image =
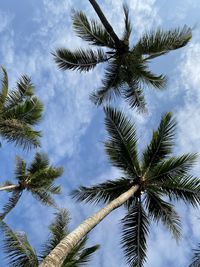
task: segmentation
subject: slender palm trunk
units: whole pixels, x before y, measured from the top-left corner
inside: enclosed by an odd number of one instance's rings
[[[121,45],[121,41],[120,40],[114,31],[112,27],[106,18],[97,2],[95,1],[97,0],[89,0],[89,1],[93,7],[99,18],[104,26],[106,30],[110,35],[118,47],[122,46]]]
[[[73,231],[62,240],[51,252],[44,260],[40,265],[40,267],[60,267],[64,261],[65,259],[74,247],[81,241],[84,236],[88,233],[98,224],[108,215],[115,209],[119,207],[125,203],[128,199],[134,195],[139,188],[139,185],[134,185],[136,186],[132,186],[129,190],[122,194],[114,200],[112,201],[106,206],[88,218],[84,221]]]
[[[9,190],[15,189],[19,187],[19,185],[6,185],[8,186],[4,186],[0,187],[0,191]]]

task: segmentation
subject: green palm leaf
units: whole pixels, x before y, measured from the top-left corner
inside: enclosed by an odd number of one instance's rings
[[[119,167],[123,171],[129,176],[133,178],[138,176],[140,174],[140,170],[139,163],[137,157],[137,141],[135,125],[123,115],[123,113],[112,108],[108,107],[104,109],[106,117],[105,118],[105,123],[106,129],[110,136],[109,140],[105,142],[105,146],[106,152],[114,166]]]
[[[77,200],[78,201],[83,201],[98,204],[99,202],[108,203],[116,198],[124,192],[126,192],[131,186],[130,180],[123,178],[116,180],[109,180],[104,183],[102,183],[98,185],[90,187],[84,187],[82,186],[78,189],[73,191],[72,194],[73,198]]]
[[[34,88],[33,84],[31,82],[31,78],[25,75],[23,75],[19,80],[17,83],[17,85],[16,89],[9,92],[5,102],[5,107],[4,105],[5,110],[12,108],[25,100],[33,96],[33,92]]]
[[[143,159],[142,157],[143,165],[143,169],[146,169],[146,175],[147,173],[151,167],[153,167],[167,157],[172,151],[173,144],[176,124],[174,119],[172,117],[171,113],[166,113],[162,118],[159,126],[157,130],[153,132],[152,138],[150,144],[148,145],[143,153]]]
[[[123,76],[124,75],[122,70],[117,62],[117,59],[113,59],[115,60],[110,61],[106,69],[104,78],[102,81],[102,87],[91,95],[90,99],[97,105],[100,105],[105,102],[109,102],[112,98],[117,97],[120,95],[120,88],[124,85]]]
[[[51,250],[57,246],[57,245],[64,237],[68,232],[68,225],[70,220],[69,213],[64,209],[60,209],[59,211],[55,213],[55,218],[53,222],[49,225],[50,235],[48,239],[43,246],[41,256],[41,258],[45,258],[51,251]]]
[[[132,65],[133,71],[132,69],[133,75],[133,77],[137,77],[135,79],[139,81],[140,81],[141,85],[143,85],[143,87],[146,85],[154,88],[155,89],[160,89],[158,90],[165,88],[167,81],[167,80],[166,76],[162,75],[156,75],[149,70],[147,66],[143,63],[134,64],[134,60],[133,62],[133,67]]]
[[[22,194],[22,190],[18,189],[16,189],[12,191],[11,196],[8,201],[4,206],[3,208],[3,212],[1,213],[0,214],[0,220],[3,220],[10,211],[15,207],[19,200]]]
[[[72,252],[67,256],[63,264],[62,263],[62,267],[77,267],[86,266],[90,260],[93,254],[93,253],[101,246],[97,245],[91,247],[85,248],[86,243],[88,239],[87,236],[77,245],[77,246],[73,248]]]
[[[5,101],[7,97],[8,91],[8,76],[6,71],[4,67],[1,67],[3,75],[2,79],[1,80],[1,87],[0,102],[0,108],[1,110],[4,105]]]
[[[38,151],[35,155],[33,160],[30,165],[27,169],[29,173],[33,174],[37,172],[39,171],[37,170],[43,170],[49,167],[49,160],[47,155],[43,153],[38,153]]]
[[[79,37],[93,45],[110,47],[111,48],[115,48],[115,45],[110,36],[104,28],[103,25],[94,20],[89,21],[86,15],[81,11],[74,11],[72,15],[73,26],[74,30],[77,34]]]
[[[192,259],[192,262],[189,267],[199,267],[200,265],[200,243],[198,247],[198,248],[194,250],[194,255]]]
[[[183,28],[177,28],[173,30],[164,31],[161,29],[144,34],[140,39],[137,44],[136,47],[139,51],[141,53],[145,55],[150,55],[149,59],[156,57],[169,52],[172,50],[178,49],[184,46],[190,41],[192,37],[192,33],[191,28],[185,25]]]
[[[17,104],[12,107],[6,108],[3,109],[3,116],[2,116],[4,120],[7,119],[16,119],[22,122],[30,125],[34,125],[41,121],[41,116],[43,109],[43,105],[41,101],[36,97],[32,97],[22,102]]]
[[[123,5],[124,17],[124,24],[125,24],[123,36],[122,38],[123,42],[126,42],[124,43],[129,44],[129,40],[132,30],[132,28],[129,16],[129,10],[127,5],[125,4]]]
[[[179,175],[181,176],[187,174],[197,161],[197,154],[194,154],[190,153],[192,154],[187,154],[177,157],[171,157],[157,164],[150,172],[150,177],[147,179],[151,180],[156,183],[158,181],[164,181],[164,182],[168,181],[168,179]]]
[[[199,207],[198,206],[200,202],[200,182],[199,178],[194,177],[190,175],[185,175],[181,176],[176,176],[172,178],[174,179],[169,179],[166,181],[162,183],[161,187],[164,193],[168,195],[172,200],[183,200],[186,204],[190,204],[195,207]]]
[[[2,221],[0,221],[0,227],[4,234],[4,244],[3,249],[7,255],[7,258],[9,266],[16,267],[38,267],[38,260],[34,250],[33,250],[28,241],[27,237],[24,233],[20,232],[15,232],[10,229],[7,224]]]
[[[40,258],[43,259],[50,253],[69,232],[68,226],[70,219],[69,214],[65,209],[61,209],[56,213],[55,214],[55,218],[53,222],[49,227],[50,233],[50,235],[47,241],[43,246],[42,254],[41,254]],[[86,236],[78,245],[74,247],[70,254],[67,256],[62,265],[62,267],[78,267],[85,266],[88,262],[90,259],[92,255],[99,247],[99,245],[94,246],[87,248],[85,248],[87,240]]]
[[[108,60],[107,56],[104,52],[103,50],[99,49],[96,51],[91,50],[93,49],[88,49],[86,50],[80,49],[73,52],[69,51],[71,50],[66,49],[62,48],[64,49],[57,49],[55,53],[53,54],[54,56],[55,61],[60,69],[66,70],[69,69],[83,71],[88,71],[96,67],[97,64],[100,63],[104,62]]]
[[[134,82],[131,81],[128,88],[122,91],[122,95],[124,95],[125,100],[128,102],[131,108],[137,107],[138,109],[138,111],[145,112],[146,110],[146,105],[143,93],[143,91],[140,87],[140,85],[138,81],[134,81]]]
[[[149,189],[146,198],[146,205],[150,216],[157,222],[161,221],[171,232],[173,236],[177,241],[178,239],[179,241],[181,228],[180,219],[173,207],[173,205],[168,203],[161,199],[161,198],[156,190],[157,190],[156,186],[154,190],[154,188]]]
[[[146,240],[149,230],[149,221],[147,216],[141,204],[141,203],[140,199],[137,204],[129,210],[128,214],[123,218],[122,222],[123,228],[122,243],[126,258],[128,264],[133,267],[143,267],[146,260],[146,254],[147,244]]]
[[[17,119],[9,119],[1,120],[0,118],[0,132],[1,136],[7,140],[9,142],[15,142],[16,145],[20,145],[21,146],[25,149],[29,149],[33,147],[36,147],[40,146],[39,138],[41,137],[41,133],[42,132],[33,130],[32,127],[24,123]]]

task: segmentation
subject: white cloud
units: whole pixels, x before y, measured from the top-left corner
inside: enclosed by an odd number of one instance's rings
[[[4,12],[0,10],[0,33],[4,31],[8,30],[8,28],[14,17],[14,15],[8,12]]]

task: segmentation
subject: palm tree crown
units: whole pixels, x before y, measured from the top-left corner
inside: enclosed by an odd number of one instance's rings
[[[89,187],[81,187],[73,192],[73,196],[79,201],[83,201],[97,203],[101,202],[106,203],[113,201],[123,193],[127,192],[134,185],[138,186],[136,193],[124,204],[127,209],[127,214],[122,221],[123,228],[122,243],[128,263],[132,266],[143,266],[146,259],[146,239],[148,235],[150,220],[157,222],[162,222],[171,232],[174,238],[179,239],[181,227],[180,219],[174,208],[173,204],[163,199],[167,197],[171,201],[183,200],[185,203],[190,204],[195,207],[200,203],[200,180],[189,174],[189,171],[194,164],[197,158],[197,154],[186,154],[179,156],[171,156],[174,143],[175,128],[176,124],[170,113],[166,113],[162,118],[159,126],[157,130],[153,132],[152,139],[141,155],[138,154],[137,147],[137,141],[135,125],[121,112],[109,107],[104,109],[106,114],[105,123],[109,137],[105,144],[105,149],[108,156],[113,165],[122,171],[122,177],[116,180],[110,180],[95,186]]]
[[[123,6],[124,16],[124,31],[121,38],[118,37],[109,23],[95,0],[89,0],[100,19],[101,23],[95,20],[89,20],[82,11],[74,12],[72,16],[74,30],[79,37],[86,41],[91,45],[98,47],[96,50],[90,49],[79,49],[74,51],[64,48],[57,49],[54,55],[58,67],[64,70],[71,69],[71,70],[88,71],[94,68],[101,63],[107,63],[101,88],[90,96],[93,102],[99,105],[106,101],[110,101],[113,97],[121,95],[128,102],[131,107],[136,107],[141,111],[145,109],[145,102],[143,92],[143,86],[146,85],[159,89],[165,88],[166,78],[164,75],[156,75],[149,70],[148,63],[153,59],[159,56],[166,54],[171,51],[182,47],[186,45],[192,37],[192,33],[190,28],[186,26],[166,31],[159,29],[143,34],[133,46],[130,46],[130,39],[132,28],[129,16],[129,11],[126,5]]]
[[[56,206],[52,195],[60,193],[60,186],[54,185],[54,180],[61,176],[63,172],[63,168],[57,168],[50,165],[48,157],[44,154],[40,153],[36,153],[35,157],[28,167],[25,161],[18,157],[16,167],[15,173],[15,177],[18,183],[14,185],[8,181],[0,188],[0,190],[6,190],[11,191],[12,194],[7,204],[4,206],[2,215],[0,213],[0,218],[3,219],[16,205],[22,194],[24,190],[26,190],[31,193],[34,197],[46,205],[51,205]]]
[[[41,254],[38,256],[35,251],[31,246],[25,233],[21,232],[15,232],[11,230],[9,226],[5,223],[1,221],[0,223],[0,227],[4,234],[4,244],[3,249],[7,255],[8,265],[14,267],[38,267],[40,261],[53,249],[68,232],[68,225],[70,220],[68,212],[64,209],[60,209],[55,215],[54,221],[50,224],[49,229],[50,231],[49,238],[43,246]],[[99,248],[99,244],[94,246],[85,248],[87,240],[86,236],[73,250],[69,256],[67,257],[61,267],[78,267],[85,266],[91,258],[92,254]]]
[[[34,95],[34,88],[29,77],[25,75],[21,77],[17,83],[16,89],[9,91],[8,88],[8,76],[6,70],[2,67],[3,76],[2,80],[0,98],[0,135],[8,141],[13,142],[17,145],[21,145],[25,148],[35,147],[39,146],[39,142],[38,138],[41,136],[40,132],[32,129],[32,126],[36,125],[41,119],[43,110],[43,105],[41,101]]]

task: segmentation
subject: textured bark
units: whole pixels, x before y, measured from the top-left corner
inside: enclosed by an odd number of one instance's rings
[[[19,187],[19,185],[8,185],[0,187],[0,191],[9,190],[15,189]]]
[[[120,40],[114,31],[112,27],[106,18],[101,9],[96,1],[97,0],[89,0],[89,1],[93,7],[99,18],[104,26],[106,30],[110,35],[111,37],[114,41],[116,45],[116,46],[120,47],[121,46],[121,42]]]
[[[81,241],[84,236],[88,233],[98,224],[109,214],[115,209],[119,207],[125,203],[128,199],[134,195],[139,188],[139,185],[134,185],[136,186],[132,186],[129,190],[122,194],[103,208],[88,218],[84,221],[73,231],[62,240],[51,252],[43,261],[40,265],[40,267],[60,267],[64,261],[65,259],[74,247]]]

